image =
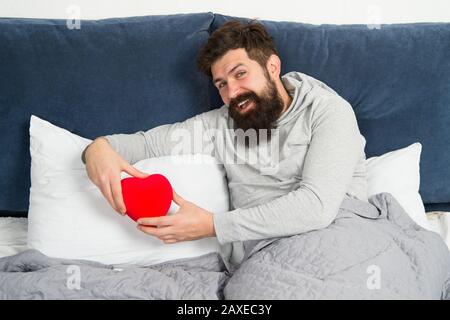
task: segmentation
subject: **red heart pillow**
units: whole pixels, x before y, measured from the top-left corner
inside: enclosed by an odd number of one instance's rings
[[[126,208],[126,212],[129,217],[135,221],[144,217],[153,217],[166,215],[170,207],[173,196],[172,186],[166,177],[160,174],[153,174],[145,178],[140,178],[130,177],[121,180],[123,198]]]

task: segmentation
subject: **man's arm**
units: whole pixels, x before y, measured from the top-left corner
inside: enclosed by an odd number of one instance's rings
[[[160,126],[144,132],[138,132],[134,134],[120,134],[101,137],[94,140],[82,153],[81,157],[86,166],[87,173],[92,182],[98,186],[104,196],[113,208],[120,213],[124,214],[126,210],[123,200],[120,180],[121,172],[124,171],[133,176],[143,178],[146,174],[135,169],[131,164],[143,159],[159,156],[192,153],[205,153],[212,150],[212,142],[205,129],[205,122],[214,120],[216,110],[193,117],[178,123]],[[201,139],[200,143],[192,143],[196,139]]]
[[[339,105],[316,110],[320,115],[315,115],[315,120],[312,129],[312,137],[303,167],[302,180],[298,189],[267,203],[245,209],[238,209],[228,212],[214,215],[214,222],[215,232],[220,243],[239,241],[253,240],[292,235],[326,227],[334,220],[344,196],[352,181],[355,168],[364,150],[365,140],[360,134],[354,113],[349,104]]]
[[[206,132],[206,128],[208,128],[209,123],[214,120],[216,109],[193,117],[181,122],[159,126],[144,132],[140,131],[133,134],[117,134],[104,136],[108,141],[113,149],[123,157],[127,161],[132,164],[144,159],[172,155],[178,155],[192,153],[207,153],[212,150],[212,142]]]

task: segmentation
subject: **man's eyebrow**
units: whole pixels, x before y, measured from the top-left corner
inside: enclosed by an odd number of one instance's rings
[[[240,63],[235,66],[229,71],[228,71],[227,75],[231,73],[237,68],[244,65],[243,63]],[[224,80],[221,78],[215,78],[217,79],[213,80],[213,83],[216,84],[218,82]]]

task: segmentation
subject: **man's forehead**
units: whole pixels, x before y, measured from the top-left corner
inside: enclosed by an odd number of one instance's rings
[[[211,67],[211,71],[213,75],[213,78],[223,76],[222,73],[227,74],[232,70],[236,68],[236,66],[240,65],[247,66],[250,60],[245,49],[235,49],[229,51],[222,57],[214,63]]]
[[[218,71],[214,72],[214,69],[212,73],[213,77],[213,81],[214,83],[221,80],[224,77],[238,68],[242,66],[246,66],[245,62],[239,61],[234,61],[221,68],[224,70],[216,70]]]

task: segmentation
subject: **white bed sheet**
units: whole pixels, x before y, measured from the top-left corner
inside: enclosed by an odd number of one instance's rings
[[[13,255],[21,252],[27,249],[27,218],[0,217],[0,258],[3,257]],[[450,212],[435,211],[427,213],[428,220],[429,220],[433,231],[441,235],[450,250]]]
[[[450,250],[450,212],[440,211],[436,211],[432,212],[427,212],[427,217],[429,221],[432,228],[432,231],[436,232],[441,235],[445,242],[449,248]]]
[[[3,257],[13,255],[21,252],[27,249],[27,218],[22,218],[2,217],[0,220],[0,258]]]

